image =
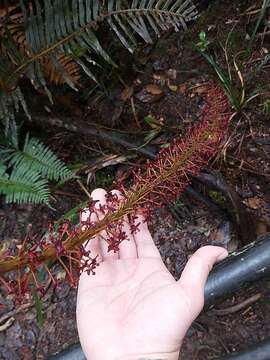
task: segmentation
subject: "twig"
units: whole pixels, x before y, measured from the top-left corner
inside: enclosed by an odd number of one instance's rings
[[[75,194],[65,191],[59,190],[57,190],[53,193],[56,195],[61,195],[74,198],[79,200],[81,201],[82,199],[79,195]]]
[[[249,173],[259,175],[268,179],[270,178],[270,174],[266,174],[258,170],[256,167],[252,166],[252,164],[248,163],[246,160],[240,159],[236,156],[230,156],[229,154],[228,159],[230,159],[235,160],[249,167],[245,167],[241,166],[241,170],[245,171]]]
[[[91,199],[91,195],[86,188],[82,183],[80,180],[76,180],[79,185],[81,188],[85,193],[89,199]]]
[[[226,315],[235,313],[252,304],[256,302],[260,299],[261,299],[262,295],[261,293],[258,293],[245,300],[242,302],[227,308],[223,309],[217,309],[213,308],[211,311],[215,314],[219,316],[224,316]]]
[[[33,114],[32,120],[37,122],[39,125],[43,123],[46,124],[50,124],[57,127],[64,128],[69,131],[79,134],[83,136],[89,135],[95,137],[93,138],[98,138],[107,142],[121,146],[125,148],[129,151],[130,150],[134,151],[152,159],[155,158],[154,148],[150,146],[144,148],[139,144],[134,141],[131,142],[127,137],[123,135],[118,132],[110,130],[105,130],[91,124],[91,126],[87,126],[81,122],[78,121],[78,119],[68,118],[62,119],[58,117],[50,117],[39,115],[36,118]]]
[[[15,320],[15,319],[14,317],[10,317],[3,325],[0,325],[0,332],[4,331],[9,327],[10,327]]]
[[[35,305],[33,304],[35,303],[25,303],[27,304],[23,304],[15,309],[3,315],[0,319],[0,324],[4,322],[10,318],[24,310],[25,310]]]
[[[141,126],[138,119],[135,107],[133,95],[130,99],[131,107],[135,121],[139,129],[140,128],[141,130]]]

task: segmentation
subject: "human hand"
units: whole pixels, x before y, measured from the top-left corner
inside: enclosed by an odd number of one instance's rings
[[[125,224],[125,230],[129,238],[120,244],[119,253],[108,252],[107,242],[99,236],[89,242],[88,247],[93,256],[97,255],[100,263],[95,275],[88,275],[84,272],[80,277],[77,302],[77,322],[80,341],[86,357],[90,360],[144,360],[148,359],[165,360],[177,360],[183,338],[190,325],[203,308],[204,300],[204,286],[208,275],[214,263],[227,257],[227,250],[214,246],[205,246],[198,250],[189,260],[182,274],[180,280],[176,281],[166,268],[149,232],[147,225],[139,215],[138,218],[140,231],[132,236],[127,220]],[[106,192],[101,189],[95,189],[91,195],[102,204],[106,203]]]

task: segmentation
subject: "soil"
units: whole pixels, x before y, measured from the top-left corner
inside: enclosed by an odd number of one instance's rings
[[[145,47],[136,57],[131,75],[124,79],[126,86],[119,84],[112,90],[109,98],[104,98],[100,101],[89,99],[87,104],[72,100],[66,95],[51,111],[55,114],[71,112],[75,116],[79,114],[84,124],[96,122],[121,130],[127,129],[153,145],[165,144],[177,133],[184,133],[188,127],[197,121],[203,104],[201,96],[205,90],[205,84],[216,79],[216,74],[190,44],[198,42],[198,32],[205,30],[213,53],[221,67],[226,68],[226,60],[222,48],[233,25],[237,28],[230,48],[231,55],[240,53],[247,45],[247,34],[251,33],[257,18],[252,11],[260,8],[260,2],[223,0],[210,5],[208,9],[186,34],[169,34],[157,42],[154,48]],[[259,96],[248,102],[241,114],[233,118],[227,143],[218,157],[207,168],[218,172],[238,195],[247,212],[252,218],[256,235],[266,234],[270,229],[270,141],[269,114],[264,107],[265,101],[269,99],[270,89],[265,79],[269,78],[269,65],[264,67],[251,78],[256,68],[270,49],[270,34],[262,36],[265,27],[259,27],[259,34],[250,57],[240,69],[245,81],[246,98],[251,97],[255,89],[259,91]],[[23,304],[16,304],[13,295],[0,294],[0,360],[18,360],[45,359],[67,347],[78,342],[75,314],[76,304],[76,291],[64,280],[56,291],[49,287],[42,302],[42,318],[30,298],[25,299]],[[217,359],[223,355],[238,351],[267,337],[270,332],[270,279],[264,279],[215,304],[212,308],[204,310],[187,333],[181,353],[182,359]],[[176,203],[177,220],[167,208],[156,211],[150,225],[151,232],[165,263],[174,276],[178,279],[189,256],[202,245],[212,244],[235,248],[241,246],[237,240],[239,235],[230,218],[226,200],[216,191],[210,191],[193,183],[194,187],[211,197],[222,210],[217,212],[186,194]],[[34,233],[46,228],[49,220],[58,218],[85,199],[85,194],[74,181],[53,192],[53,210],[45,206],[23,205],[3,205],[0,211],[0,232],[1,246],[11,245],[16,247],[29,232]],[[104,155],[103,148],[109,145],[80,136],[80,141],[69,133],[47,129],[47,134],[52,135],[47,142],[67,161],[87,164],[86,168],[91,169],[96,157]],[[98,186],[109,186],[113,177],[123,176],[130,164],[125,163],[97,171],[88,185],[88,192]],[[227,309],[252,297],[260,293],[256,301],[236,312],[221,315],[216,309]],[[62,268],[55,268],[56,276],[65,277]],[[109,151],[120,153],[119,148],[113,146]],[[80,173],[85,181],[87,169]],[[152,137],[149,141],[150,130]]]

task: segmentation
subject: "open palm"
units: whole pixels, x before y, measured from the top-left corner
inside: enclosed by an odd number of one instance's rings
[[[86,357],[91,360],[142,359],[178,359],[181,343],[186,331],[203,307],[203,293],[205,281],[214,263],[227,255],[226,251],[219,247],[209,246],[201,248],[191,257],[182,274],[180,280],[176,281],[166,268],[154,243],[146,224],[139,216],[140,230],[135,236],[130,233],[128,221],[125,225],[125,230],[130,238],[120,244],[119,253],[108,252],[106,241],[101,236],[90,241],[89,246],[91,252],[99,256],[100,263],[95,276],[83,273],[80,278],[77,305],[77,320],[80,339]],[[105,203],[105,191],[97,188],[92,194],[93,199]]]

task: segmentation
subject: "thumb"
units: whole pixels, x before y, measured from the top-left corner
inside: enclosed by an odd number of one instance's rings
[[[203,307],[204,303],[204,289],[207,278],[212,268],[215,263],[222,260],[227,257],[228,253],[227,250],[221,247],[213,246],[204,246],[198,250],[192,255],[184,269],[182,273],[181,277],[178,282],[181,287],[184,291],[190,302],[191,309],[194,311],[194,317],[196,317]]]

